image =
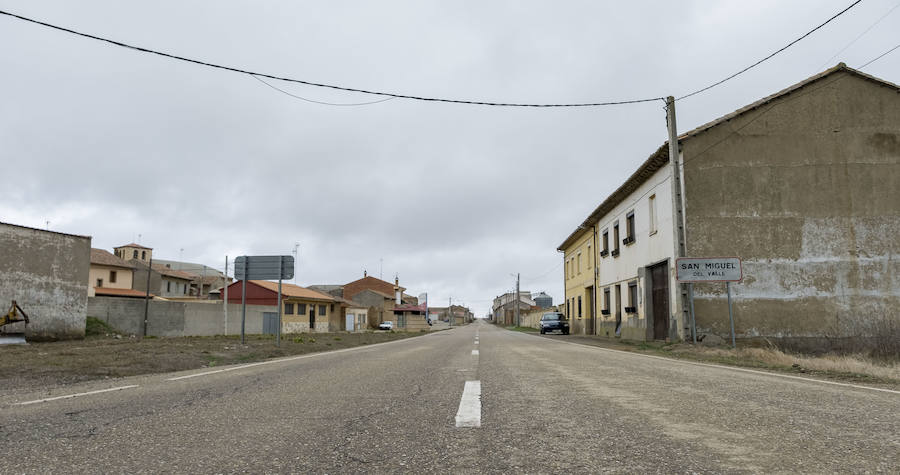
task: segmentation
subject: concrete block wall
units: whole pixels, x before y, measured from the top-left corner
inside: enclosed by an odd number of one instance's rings
[[[148,336],[190,336],[239,335],[241,331],[241,304],[229,304],[227,326],[221,302],[183,302],[156,300],[150,300],[148,308]],[[106,322],[121,333],[141,335],[145,304],[143,299],[116,297],[98,297],[89,297],[87,314]],[[245,332],[249,334],[262,334],[263,312],[277,312],[277,306],[247,305]]]
[[[5,326],[3,332],[24,332],[29,340],[41,340],[76,339],[84,337],[88,290],[91,238],[7,224],[0,222],[0,311],[6,312],[12,300],[16,300],[30,318],[30,323],[26,326],[22,323]]]

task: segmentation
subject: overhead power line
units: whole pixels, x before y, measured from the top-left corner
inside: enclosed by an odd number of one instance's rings
[[[861,69],[871,64],[892,52],[897,49],[900,48],[900,43],[892,48],[871,60],[862,65],[857,68]]]
[[[504,107],[556,108],[571,107],[594,107],[633,104],[665,100],[661,97],[597,102],[567,103],[524,103],[483,101],[452,99],[386,92],[321,83],[253,71],[199,60],[137,46],[55,25],[1,10],[0,14],[59,31],[103,42],[128,49],[212,68],[250,75],[273,89],[305,101],[329,105],[368,105],[384,101],[344,104],[315,101],[286,92],[262,80],[264,78],[335,90],[380,96],[392,99],[405,99],[421,101]],[[721,80],[690,93],[677,98],[677,100],[682,100],[709,90],[730,80],[759,65],[812,34],[851,9],[863,0],[855,0],[853,3],[803,35],[767,56],[745,68]]]
[[[737,72],[719,81],[697,90],[677,98],[679,101],[701,93],[724,83],[734,78],[755,67],[782,52],[798,42],[802,40],[823,27],[835,19],[842,15],[861,2],[863,0],[856,0],[848,6],[811,30],[765,57]]]
[[[272,89],[294,98],[312,103],[333,106],[359,106],[372,105],[396,99],[395,97],[389,97],[374,101],[358,103],[335,103],[313,100],[294,94],[279,88],[269,83],[254,75],[250,75],[251,77]]]
[[[663,100],[663,97],[597,102],[571,103],[522,103],[448,99],[378,91],[327,84],[257,72],[239,68],[217,64],[167,53],[81,32],[0,10],[0,14],[41,26],[125,48],[207,67],[288,82],[323,88],[395,98],[423,101],[475,105],[509,107],[555,108],[570,107],[592,107],[631,104]]]
[[[898,2],[884,14],[846,45],[822,64],[819,68],[820,69],[831,64],[831,62],[869,32],[886,18],[895,10],[900,6],[900,2]]]

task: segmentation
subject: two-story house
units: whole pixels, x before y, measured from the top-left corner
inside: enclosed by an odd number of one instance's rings
[[[900,205],[900,87],[841,64],[679,136],[677,163],[670,160],[667,144],[659,148],[614,192],[599,205],[557,248],[565,254],[567,314],[578,316],[578,300],[587,301],[591,270],[595,273],[600,311],[595,333],[637,339],[690,339],[689,300],[685,285],[675,281],[674,264],[679,253],[675,241],[677,225],[684,226],[685,257],[739,256],[743,261],[743,281],[732,285],[737,337],[764,337],[825,342],[828,338],[862,336],[876,332],[879,320],[900,315]],[[724,285],[711,283],[694,285],[694,306],[698,333],[728,334],[730,325]],[[673,181],[676,163],[682,179],[682,220],[675,219]],[[593,243],[595,269],[578,272],[578,252]]]

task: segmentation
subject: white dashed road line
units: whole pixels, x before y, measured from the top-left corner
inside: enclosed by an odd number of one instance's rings
[[[479,350],[472,350],[472,353],[470,353],[474,356],[478,356],[479,354]]]
[[[481,427],[481,382],[477,380],[475,381],[466,381],[455,420],[456,427]]]
[[[56,400],[72,398],[114,391],[116,391],[138,387],[138,385],[128,385],[126,386],[122,386],[111,388],[80,393],[78,393],[48,398],[30,401],[17,403],[14,405],[27,405],[52,401]]]

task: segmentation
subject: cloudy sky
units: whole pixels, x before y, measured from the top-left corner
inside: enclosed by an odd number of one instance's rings
[[[305,101],[277,91],[247,75],[216,70],[132,51],[0,16],[0,159],[4,169],[0,221],[93,236],[93,246],[107,249],[139,239],[160,258],[188,260],[222,268],[226,255],[287,254],[300,242],[297,284],[347,283],[368,273],[390,280],[396,274],[413,295],[428,291],[432,305],[445,305],[449,296],[484,314],[493,297],[514,287],[514,273],[522,273],[522,289],[549,292],[558,302],[563,296],[562,257],[554,250],[577,224],[666,140],[665,115],[660,102],[598,108],[520,109],[395,100],[362,106],[329,106]],[[0,10],[144,47],[249,70],[329,84],[414,95],[474,100],[549,103],[610,101],[686,94],[723,78],[770,54],[849,5],[851,0],[640,2],[556,1],[192,1],[0,1]],[[897,45],[900,16],[897,0],[865,0],[841,17],[768,62],[712,90],[677,103],[679,131],[688,130],[843,61],[856,68]],[[380,98],[271,81],[272,85],[308,100],[345,104],[371,102]],[[900,83],[900,49],[865,68],[864,72]]]

